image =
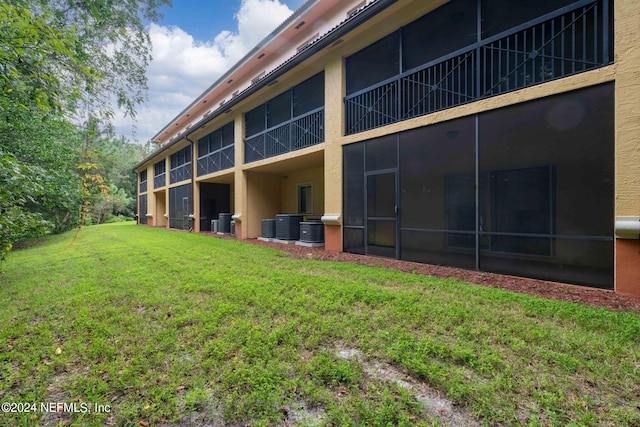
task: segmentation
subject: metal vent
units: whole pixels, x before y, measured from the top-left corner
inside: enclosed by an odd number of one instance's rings
[[[282,240],[299,240],[300,236],[300,224],[303,220],[303,215],[279,214],[276,217],[276,238]]]
[[[269,238],[275,238],[276,236],[276,220],[274,219],[263,219],[262,222],[262,236],[260,237]]]
[[[299,240],[302,242],[311,243],[324,243],[324,224],[320,221],[309,221],[307,222],[300,222],[300,236]]]
[[[224,233],[230,233],[231,231],[231,218],[232,214],[230,213],[220,213],[219,216],[219,232]]]

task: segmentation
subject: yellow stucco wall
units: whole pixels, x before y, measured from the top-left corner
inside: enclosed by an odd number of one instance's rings
[[[325,136],[326,142],[324,163],[325,167],[325,209],[324,213],[338,215],[342,212],[342,150],[344,122],[344,105],[342,98],[345,91],[345,81],[343,69],[343,60],[341,56],[333,55],[327,64],[325,71]]]
[[[154,214],[154,226],[162,227],[166,227],[168,222],[168,218],[163,215],[168,214],[167,202],[168,198],[167,190],[161,190],[153,193],[153,197],[155,205]]]
[[[616,201],[616,216],[640,216],[640,0],[618,0],[614,3],[615,29],[615,59],[617,68],[616,77],[616,151],[615,155]]]
[[[244,238],[255,238],[260,236],[261,232],[261,219],[275,218],[276,214],[281,213],[281,176],[276,174],[271,174],[256,172],[243,172],[246,177],[247,204],[246,215],[243,211],[242,225]]]
[[[324,212],[324,201],[325,197],[324,186],[324,172],[322,167],[312,169],[296,171],[281,176],[281,196],[280,213],[298,213],[298,186],[302,184],[312,184],[313,210],[310,214],[321,216]]]

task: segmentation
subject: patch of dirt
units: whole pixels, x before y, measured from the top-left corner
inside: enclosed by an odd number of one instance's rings
[[[286,418],[281,427],[291,427],[295,426],[312,427],[318,426],[322,424],[324,420],[325,412],[321,407],[312,408],[308,407],[305,402],[300,401],[293,402],[285,408]]]
[[[640,298],[632,298],[619,295],[612,291],[574,285],[476,271],[390,259],[324,250],[323,248],[309,248],[291,244],[287,245],[253,239],[249,239],[245,241],[254,244],[276,248],[286,253],[292,258],[347,262],[356,264],[397,270],[409,273],[442,278],[453,278],[479,285],[507,290],[543,298],[561,300],[584,304],[592,306],[609,308],[619,310],[640,312]]]
[[[445,425],[453,427],[479,427],[480,423],[475,420],[468,409],[458,406],[446,398],[437,390],[424,383],[413,378],[404,370],[384,361],[364,359],[360,351],[352,348],[338,348],[337,355],[344,359],[351,360],[355,359],[363,366],[366,374],[377,380],[389,383],[394,383],[405,390],[410,391],[429,413],[433,417]]]
[[[45,242],[47,240],[43,238],[37,238],[39,239],[28,240],[30,241],[19,242],[15,242],[12,246],[12,250],[19,250],[26,249],[37,246]]]
[[[51,402],[58,403],[69,402],[70,398],[69,394],[61,387],[67,380],[67,375],[63,373],[64,374],[59,374],[53,377],[50,383],[47,387],[47,397],[45,402]],[[68,425],[71,421],[71,415],[60,410],[59,412],[45,412],[40,420],[39,425],[44,427],[51,426]]]

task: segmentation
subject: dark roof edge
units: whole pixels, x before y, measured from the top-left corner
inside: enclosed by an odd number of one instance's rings
[[[186,138],[206,124],[223,114],[223,113],[263,88],[280,76],[294,68],[323,49],[329,46],[337,40],[387,8],[400,0],[377,0],[370,4],[360,12],[344,21],[330,30],[308,47],[293,56],[281,64],[258,81],[250,86],[206,117],[192,125],[189,131],[183,134],[182,136],[171,141],[160,149],[152,153],[143,160],[133,167],[134,170],[148,162],[160,153],[170,148]]]
[[[307,0],[304,4],[297,9],[285,20],[263,39],[253,48],[222,75],[170,121],[158,132],[151,139],[152,141],[157,139],[173,122],[182,116],[193,107],[198,104],[203,97],[219,85],[227,80],[233,73],[236,70],[255,55],[267,44],[289,25],[309,9],[312,5],[321,0]]]

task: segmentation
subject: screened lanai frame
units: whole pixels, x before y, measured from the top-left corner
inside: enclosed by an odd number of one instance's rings
[[[245,114],[245,163],[253,162],[315,145],[325,141],[324,124],[325,119],[324,112],[324,70],[276,96]]]
[[[234,155],[234,139],[235,133],[234,122],[231,121],[203,137],[198,140],[197,177],[227,169],[232,168],[235,162]]]
[[[561,7],[554,10],[543,4],[542,15],[522,22],[509,29],[492,31],[483,27],[483,7],[492,0],[461,0],[450,2],[346,58],[347,92],[345,98],[345,135],[353,134],[537,84],[608,65],[613,61],[612,10],[613,0],[560,0]],[[422,20],[444,21],[439,15],[466,3],[475,6],[475,37],[468,38],[465,17],[460,18],[459,27],[454,23],[448,26],[451,31],[448,49],[441,49],[437,58],[418,53],[419,60],[405,59],[405,50],[411,45],[408,28]],[[374,60],[371,53],[383,54],[391,45],[397,54]],[[438,41],[437,34],[430,34],[427,39]],[[452,17],[465,14],[453,9]]]
[[[395,257],[400,259],[608,288],[613,287],[613,255],[614,179],[613,82],[524,103],[344,146],[343,165],[343,249],[348,252]],[[369,251],[368,179],[373,173],[396,173],[397,230],[395,255]],[[385,155],[383,159],[398,158],[395,166],[387,163],[369,167],[371,155],[368,145],[384,138],[396,151],[395,156]],[[450,191],[461,188],[459,184],[451,185],[451,180],[469,184],[463,191]]]

